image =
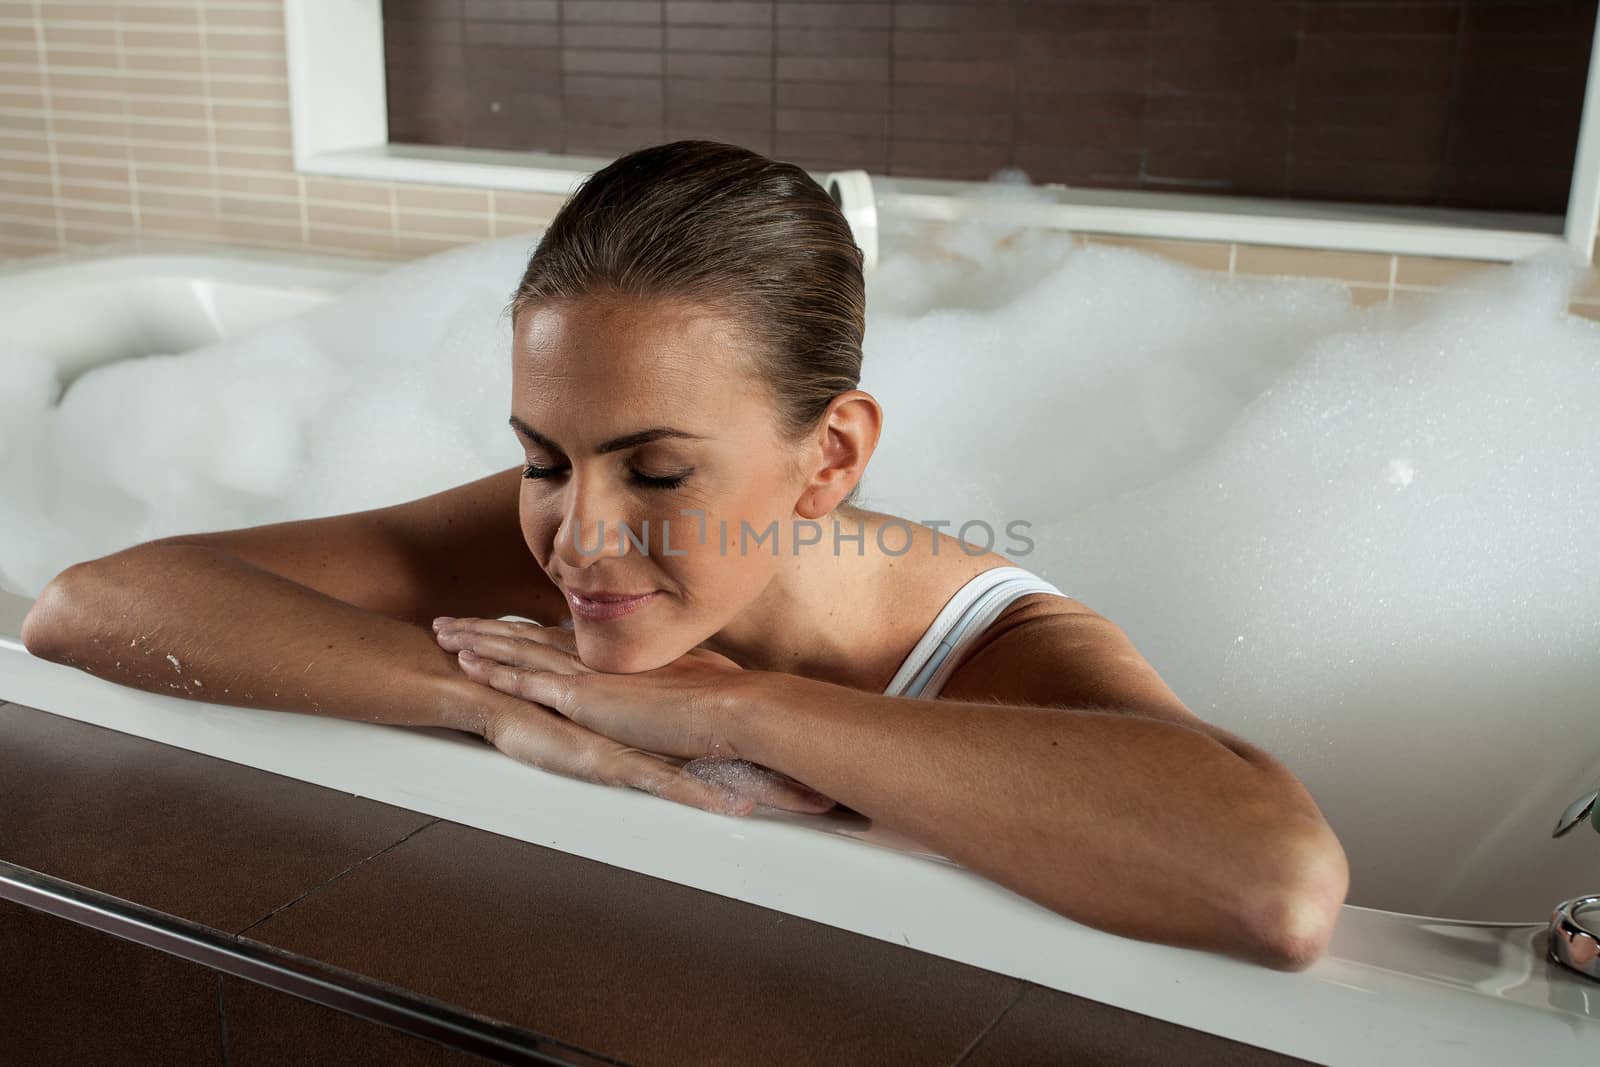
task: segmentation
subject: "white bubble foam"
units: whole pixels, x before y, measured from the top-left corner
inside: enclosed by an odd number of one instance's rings
[[[1006,303],[970,276],[971,311],[955,305],[959,285],[938,290],[936,305],[897,280],[916,265],[885,262],[893,286],[868,330],[870,387],[887,405],[885,436],[867,477],[868,505],[927,519],[992,507],[996,516],[1032,518],[1035,551],[1015,558],[1120,625],[1191,709],[1283,758],[1318,798],[1352,856],[1354,903],[1483,918],[1536,917],[1542,893],[1595,870],[1592,849],[1552,853],[1544,826],[1595,772],[1592,695],[1600,685],[1600,325],[1564,310],[1580,274],[1561,254],[1518,262],[1509,273],[1474,276],[1413,305],[1358,310],[1329,282],[1229,282],[1122,249],[1090,247],[1039,268],[1040,280]],[[1528,870],[1550,871],[1549,888],[1527,881]]]
[[[990,224],[918,224],[889,216],[869,293],[864,386],[886,405],[885,431],[863,486],[863,504],[921,520],[989,520],[1002,535],[995,547],[1118,623],[1192,709],[1283,757],[1323,803],[1359,871],[1353,901],[1412,904],[1433,870],[1522,866],[1551,862],[1518,837],[1554,795],[1598,762],[1590,701],[1600,675],[1600,325],[1564,312],[1577,273],[1559,256],[1528,261],[1401,308],[1357,308],[1333,281],[1229,279],[1120,246],[1075,246],[1068,234]],[[336,513],[414,498],[517,462],[507,429],[509,326],[501,316],[534,237],[473,245],[399,268],[310,313],[208,349],[97,368],[76,380],[56,406],[50,371],[34,357],[0,395],[12,433],[0,437],[0,565],[6,584],[33,593],[65,565],[157,536]],[[1419,760],[1450,762],[1474,788],[1405,792]],[[981,194],[999,201],[1045,197],[1011,176]],[[1006,543],[1004,521],[1031,521],[1031,554]],[[1469,906],[1441,883],[1438,907]],[[1414,863],[1380,862],[1409,847]]]
[[[424,495],[514,464],[520,453],[504,424],[509,390],[509,324],[502,316],[530,250],[530,237],[522,236],[446,252],[360,283],[331,303],[241,337],[182,353],[159,354],[94,368],[78,376],[58,399],[53,367],[39,355],[8,350],[6,366],[18,368],[0,388],[0,568],[4,587],[32,596],[66,565],[158,537],[339,513]]]

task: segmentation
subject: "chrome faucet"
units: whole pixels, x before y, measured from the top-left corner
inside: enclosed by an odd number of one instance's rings
[[[1559,837],[1568,832],[1587,817],[1596,831],[1600,833],[1600,802],[1600,789],[1579,798],[1567,807],[1558,822],[1551,836]]]
[[[1553,911],[1550,922],[1549,955],[1551,959],[1587,977],[1600,980],[1600,894],[1591,894],[1560,902]],[[1553,832],[1552,837],[1561,837],[1587,818],[1596,831],[1600,833],[1600,789],[1578,798],[1564,811]]]

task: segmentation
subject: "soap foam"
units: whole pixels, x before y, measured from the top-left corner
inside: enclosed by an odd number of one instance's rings
[[[869,278],[864,387],[885,404],[885,430],[863,485],[863,504],[916,520],[989,521],[1002,539],[994,547],[1119,624],[1192,710],[1283,758],[1319,800],[1352,856],[1354,903],[1471,914],[1530,865],[1593,871],[1572,848],[1552,859],[1538,831],[1600,759],[1591,704],[1600,676],[1600,325],[1564,311],[1581,272],[1559,257],[1534,259],[1403,306],[1357,309],[1334,281],[1229,279],[1125,247],[1074,244],[1069,234],[988,223],[926,223],[885,215],[880,268]],[[7,352],[18,372],[1,387],[0,572],[8,586],[33,595],[63,566],[159,536],[331,514],[408,500],[505,468],[520,458],[507,428],[510,327],[502,313],[534,239],[526,236],[451,250],[366,281],[327,305],[226,343],[92,369],[60,391],[47,360]],[[1022,203],[1045,196],[1009,174],[978,195]],[[1016,552],[1004,523],[1027,520],[1034,551]]]

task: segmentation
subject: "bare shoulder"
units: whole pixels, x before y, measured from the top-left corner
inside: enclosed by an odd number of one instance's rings
[[[863,600],[876,606],[870,625],[877,648],[864,672],[863,687],[880,691],[922,637],[933,620],[961,587],[980,573],[1005,565],[1023,566],[1003,555],[968,544],[950,535],[900,516],[861,509],[867,531],[866,544],[882,546],[881,565],[874,578],[875,588]],[[1028,594],[1011,603],[978,640],[981,645],[1026,620],[1048,615],[1088,611],[1077,600],[1052,594]]]
[[[1088,708],[1146,716],[1189,726],[1240,750],[1248,747],[1234,735],[1199,718],[1187,707],[1115,622],[1073,597],[1046,593],[1030,593],[1014,600],[965,651],[936,699],[1043,707]],[[958,540],[941,534],[935,544],[935,530],[914,524],[911,547],[890,573],[890,600],[904,605],[899,624],[913,631],[912,619],[924,628],[962,584],[981,572],[1006,564],[1032,570],[1027,564],[992,551],[963,550]]]
[[[938,699],[1122,712],[1184,724],[1220,739],[1232,736],[1196,716],[1135,646],[1128,634],[1117,623],[1073,598],[1044,593],[1019,597],[969,646],[941,690]]]
[[[958,666],[941,691],[941,697],[968,699],[980,692],[1061,704],[1099,701],[1164,707],[1183,706],[1116,624],[1072,596],[1039,591],[1016,598],[964,652]],[[978,551],[976,547],[920,524],[913,524],[910,548],[889,572],[893,599],[905,606],[905,614],[925,625],[962,585],[980,573],[1005,565],[1031,570],[1025,563],[991,550]],[[872,512],[881,522],[897,518]]]
[[[880,512],[865,512],[869,524],[894,524],[895,532],[883,534],[889,550],[897,550],[907,539],[901,528],[911,529],[907,550],[887,560],[884,572],[885,591],[882,600],[896,605],[901,613],[931,619],[956,591],[978,574],[1002,566],[1031,567],[992,550],[982,550],[955,537],[910,520]],[[1023,620],[1052,615],[1093,614],[1090,608],[1070,596],[1030,592],[1012,602],[986,631],[986,635],[998,633]]]

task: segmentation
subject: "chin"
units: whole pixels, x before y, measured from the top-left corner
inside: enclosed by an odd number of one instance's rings
[[[584,664],[594,670],[610,673],[637,673],[650,670],[666,665],[680,656],[682,652],[663,654],[661,649],[640,648],[637,643],[611,637],[599,638],[585,633],[584,625],[580,623],[575,631],[579,656]]]

